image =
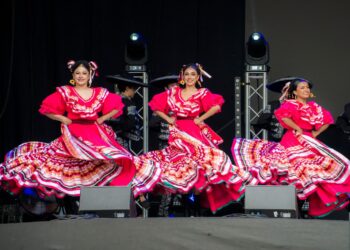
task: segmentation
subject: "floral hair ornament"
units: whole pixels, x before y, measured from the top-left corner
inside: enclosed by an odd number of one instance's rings
[[[75,61],[73,60],[69,60],[67,63],[67,67],[70,72],[72,72],[72,68],[75,63]],[[73,79],[72,78],[69,82],[70,84],[74,86],[75,84],[75,80]]]
[[[67,63],[67,68],[68,68],[70,72],[72,72],[72,68],[75,63],[75,61],[73,60],[69,60]]]
[[[288,92],[288,91],[290,87],[291,82],[287,82],[284,87],[283,87],[281,92],[282,94],[280,98],[279,97],[279,101],[281,101],[281,102],[285,100],[287,98]]]
[[[92,81],[95,75],[98,77],[99,75],[97,69],[98,69],[98,65],[95,63],[97,62],[91,61],[90,60],[89,64],[91,72],[89,81],[90,87],[92,82]]]
[[[199,70],[199,80],[198,82],[200,86],[202,81],[203,83],[203,75],[207,77],[208,78],[212,78],[212,76],[207,72],[203,69],[202,65],[198,64],[200,63],[195,63],[195,65]],[[179,77],[179,84],[183,85],[185,83],[184,78],[184,69],[185,69],[187,65],[183,65],[180,72]]]
[[[201,64],[197,63],[196,64],[196,65],[199,69],[201,74],[200,75],[200,81],[203,82],[203,77],[202,77],[203,75],[207,77],[208,78],[212,78],[212,77],[209,73],[204,70]]]

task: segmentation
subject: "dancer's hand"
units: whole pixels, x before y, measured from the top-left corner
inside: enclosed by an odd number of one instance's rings
[[[65,125],[70,125],[72,122],[72,120],[67,117],[62,117],[61,122]]]
[[[199,125],[203,123],[203,121],[198,117],[194,119],[194,123],[197,125]]]
[[[320,134],[316,131],[314,129],[312,132],[312,136],[315,138]]]
[[[95,121],[99,124],[103,124],[105,120],[106,119],[102,116],[100,117]]]
[[[298,136],[303,134],[303,130],[300,128],[299,128],[295,130],[295,135],[297,135]]]
[[[167,122],[171,125],[175,125],[176,120],[175,117],[168,117]]]

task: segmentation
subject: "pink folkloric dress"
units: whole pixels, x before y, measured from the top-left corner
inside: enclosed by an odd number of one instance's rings
[[[207,111],[212,107],[217,105],[221,106],[224,102],[223,98],[219,95],[213,94],[207,89],[203,88],[186,100],[181,97],[181,88],[175,87],[153,97],[149,105],[153,111],[161,111],[167,114],[171,110],[176,118],[176,126],[170,126],[169,146],[163,150],[153,151],[145,154],[139,157],[135,157],[136,174],[133,183],[133,190],[135,196],[151,191],[155,189],[173,193],[187,193],[195,188],[205,195],[209,203],[210,209],[214,212],[231,202],[239,200],[244,193],[244,183],[254,182],[249,173],[242,171],[232,164],[230,159],[223,151],[218,149],[217,145],[221,143],[222,139],[206,125],[199,126],[194,123],[194,119],[202,113]]]
[[[312,137],[311,130],[317,130],[324,125],[333,123],[333,119],[330,113],[314,102],[310,102],[303,104],[295,100],[287,100],[275,112],[276,117],[282,125],[287,130],[280,143],[270,142],[262,140],[251,140],[236,138],[233,142],[231,150],[234,158],[237,165],[250,171],[252,175],[258,179],[260,184],[278,185],[283,184],[292,184],[296,186],[298,198],[302,200],[308,199],[310,203],[309,210],[310,215],[319,217],[326,215],[334,210],[346,207],[349,199],[347,194],[350,194],[350,160],[338,152],[328,147],[316,139]],[[282,121],[282,118],[290,118],[304,131],[302,135],[296,136],[292,128],[291,128]]]
[[[7,153],[5,160],[0,166],[0,179],[3,187],[16,194],[23,187],[32,187],[47,195],[55,195],[62,198],[65,194],[73,196],[80,196],[80,186],[103,186],[112,181],[111,185],[126,185],[131,182],[135,171],[132,161],[132,155],[128,152],[115,141],[113,129],[104,124],[97,124],[98,113],[106,114],[115,109],[119,111],[115,117],[121,115],[123,106],[120,96],[110,93],[105,88],[93,88],[93,95],[87,100],[83,99],[72,86],[57,87],[56,92],[47,97],[42,103],[39,112],[43,114],[52,114],[67,115],[73,122],[69,125],[61,125],[62,136],[50,143],[38,142],[30,142],[24,143]]]

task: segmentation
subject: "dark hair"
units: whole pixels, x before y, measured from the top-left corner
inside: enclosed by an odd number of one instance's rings
[[[302,82],[306,82],[311,90],[313,86],[312,83],[307,80],[303,79],[295,79],[297,80],[293,80],[290,84],[288,91],[287,99],[294,99],[295,97],[294,93],[293,93],[297,88],[298,84]]]
[[[125,92],[127,87],[135,89],[138,88],[133,85],[127,85],[121,84],[117,84],[117,87],[120,93],[121,93]]]
[[[185,72],[186,69],[190,68],[194,69],[197,73],[199,76],[201,73],[200,69],[198,65],[194,63],[190,63],[192,64],[187,64],[182,67],[183,72]]]
[[[194,69],[197,73],[199,77],[201,74],[201,72],[198,64],[192,63],[184,65],[183,66],[181,69],[181,75],[184,74],[187,69],[190,68]],[[202,83],[200,83],[196,82],[195,87],[198,89],[202,87]],[[179,84],[180,88],[185,88],[186,86],[185,82],[184,84]]]
[[[71,73],[73,73],[79,66],[83,66],[85,68],[90,72],[91,68],[88,61],[84,60],[79,60],[75,62],[70,69]]]

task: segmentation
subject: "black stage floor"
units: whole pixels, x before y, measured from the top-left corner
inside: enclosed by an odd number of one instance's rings
[[[0,245],[2,250],[17,249],[85,249],[114,249],[162,249],[208,249],[212,250],[229,249],[305,249],[346,250],[350,249],[349,240],[349,221],[288,219],[220,217],[200,217],[198,218],[134,218],[112,219],[105,218],[58,220],[8,224],[0,224]]]

